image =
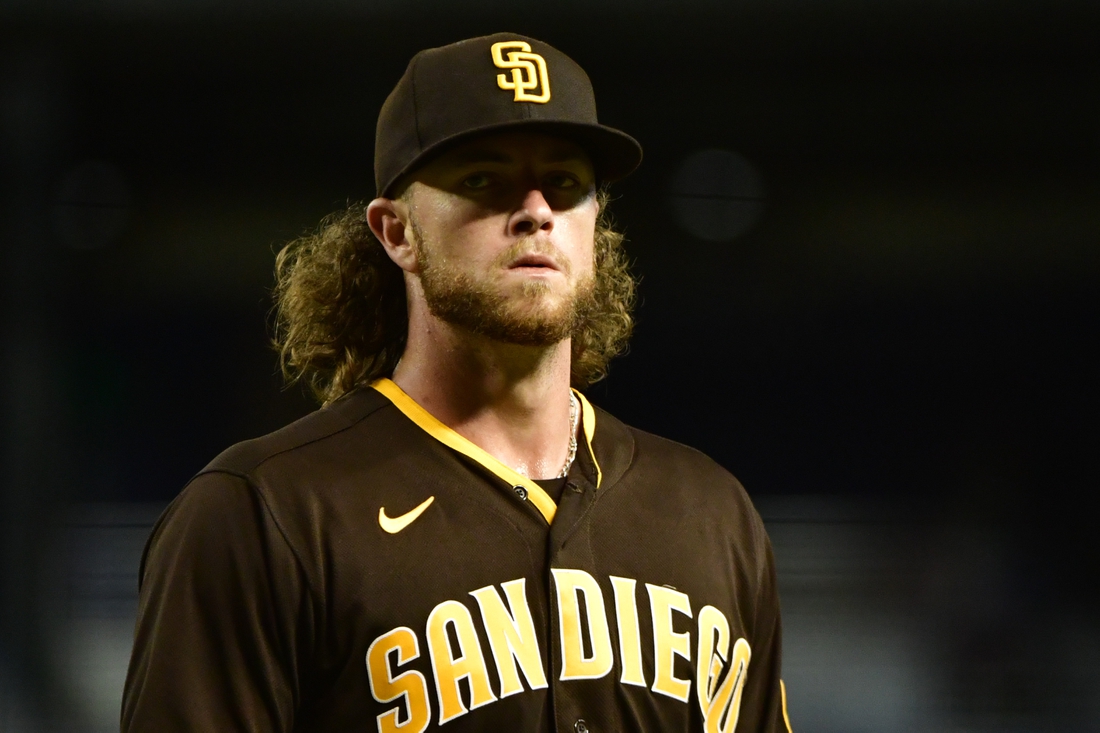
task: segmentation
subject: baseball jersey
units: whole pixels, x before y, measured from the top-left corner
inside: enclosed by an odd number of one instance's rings
[[[431,416],[390,380],[378,380],[268,436],[230,447],[194,478],[157,521],[142,557],[138,619],[122,710],[122,731],[550,731],[579,733],[625,731],[789,732],[780,673],[780,618],[772,551],[762,523],[737,479],[701,453],[623,424],[581,397],[581,444],[557,501],[543,487],[509,468]]]

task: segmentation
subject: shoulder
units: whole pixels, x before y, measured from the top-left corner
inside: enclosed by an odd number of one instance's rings
[[[630,484],[632,495],[650,494],[649,499],[667,508],[674,506],[739,518],[737,524],[753,543],[762,545],[766,536],[763,523],[743,485],[729,470],[698,449],[626,424],[599,408],[597,438],[593,446],[602,465],[605,458],[610,458],[611,472],[617,481]],[[627,450],[630,456],[624,461]]]
[[[743,492],[740,482],[726,469],[701,451],[673,440],[659,436],[624,423],[602,409],[596,408],[598,415],[596,439],[593,448],[622,463],[629,451],[628,465],[623,468],[632,472],[637,470],[654,471],[666,475],[692,476],[709,484],[716,482],[736,488]]]
[[[250,563],[241,559],[271,556],[271,550],[282,552],[283,541],[278,530],[269,521],[261,499],[246,479],[226,472],[214,471],[200,474],[191,480],[162,513],[153,527],[142,555],[139,572],[139,586],[144,587],[151,567],[156,575],[174,574],[192,584],[210,576],[206,568],[220,572],[228,566],[244,567]],[[260,547],[268,547],[268,551],[260,552]]]
[[[722,498],[744,509],[749,509],[754,517],[756,512],[743,485],[729,470],[698,449],[683,444],[636,428],[631,428],[638,448],[637,469],[649,476],[660,476],[666,481],[703,495],[709,501]]]
[[[637,444],[640,457],[680,471],[689,471],[709,480],[715,480],[740,486],[739,482],[728,470],[698,449],[670,439],[636,428],[630,427]]]
[[[391,404],[384,396],[371,388],[362,388],[333,403],[315,411],[286,426],[267,435],[236,444],[221,453],[198,474],[224,473],[245,477],[250,475],[258,468],[269,461],[290,455],[309,446],[335,439],[357,426],[374,413]]]
[[[216,562],[216,556],[233,548],[255,555],[258,547],[276,548],[285,547],[297,556],[302,543],[301,518],[307,526],[315,513],[314,490],[329,477],[313,468],[319,464],[329,471],[346,472],[347,457],[362,453],[347,449],[350,442],[363,443],[372,433],[370,417],[392,403],[372,388],[358,390],[267,435],[238,443],[222,452],[190,479],[154,525],[142,562],[143,577],[146,565],[175,564],[178,557],[191,558],[192,563]],[[340,460],[325,460],[318,452],[339,456]]]

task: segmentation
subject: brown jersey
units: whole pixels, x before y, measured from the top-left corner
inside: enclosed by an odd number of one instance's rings
[[[122,711],[122,731],[428,731],[659,731],[789,732],[780,673],[780,620],[772,551],[761,521],[736,478],[697,451],[626,426],[581,398],[582,441],[558,500],[433,418],[389,380],[382,380],[265,437],[232,446],[195,477],[158,520],[142,559],[138,621]]]

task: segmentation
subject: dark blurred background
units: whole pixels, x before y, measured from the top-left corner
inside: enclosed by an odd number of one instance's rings
[[[703,449],[742,479],[768,524],[779,562],[785,626],[785,670],[794,730],[815,732],[1100,730],[1100,546],[1088,497],[1097,491],[1100,294],[1100,7],[1095,2],[615,1],[553,3],[211,2],[199,0],[74,0],[65,4],[8,1],[0,3],[0,281],[2,289],[2,463],[0,471],[0,731],[101,731],[114,730],[132,630],[138,556],[153,519],[193,473],[229,444],[273,430],[313,408],[300,389],[283,390],[269,342],[273,258],[278,247],[350,201],[372,198],[373,128],[380,104],[416,50],[502,29],[537,36],[576,58],[594,79],[602,121],[632,132],[647,150],[642,169],[615,188],[614,210],[643,283],[633,346],[589,397],[630,423]]]

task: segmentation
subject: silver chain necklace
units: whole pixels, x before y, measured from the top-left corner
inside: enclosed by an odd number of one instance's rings
[[[579,402],[571,389],[570,392],[570,427],[569,450],[567,458],[558,478],[565,478],[571,466],[575,459],[577,448],[577,440],[576,436],[577,432],[580,408]]]

